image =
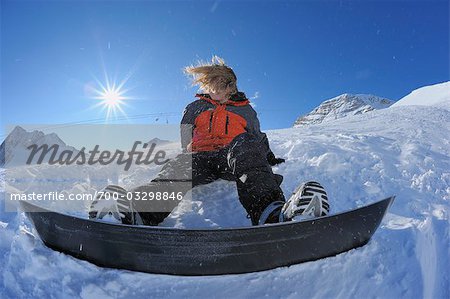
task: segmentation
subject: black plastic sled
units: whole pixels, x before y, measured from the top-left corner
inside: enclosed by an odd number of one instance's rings
[[[56,250],[93,263],[99,266],[145,272],[181,275],[209,275],[242,273],[266,270],[278,267],[291,265],[335,255],[366,244],[377,229],[394,197],[390,197],[375,203],[342,213],[299,222],[294,221],[290,222],[251,227],[215,229],[183,229],[115,224],[74,217],[41,208],[24,201],[20,203],[45,245]]]

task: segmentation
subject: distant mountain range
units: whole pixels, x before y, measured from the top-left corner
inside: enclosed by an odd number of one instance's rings
[[[363,114],[378,109],[383,109],[391,106],[394,102],[388,99],[372,95],[362,94],[344,94],[325,101],[309,113],[298,118],[294,123],[294,127],[317,124],[331,121],[351,115]]]
[[[46,134],[41,131],[36,130],[29,132],[19,126],[16,126],[1,144],[0,147],[0,166],[15,166],[24,165],[30,153],[27,147],[34,144],[40,146],[45,144],[51,146],[55,144],[59,146],[59,153],[65,150],[69,150],[75,153],[79,152],[76,148],[69,146],[55,133]],[[155,144],[158,146],[174,143],[171,141],[157,138],[153,138],[146,143],[151,144]]]
[[[40,146],[46,144],[50,146],[55,144],[58,145],[61,151],[66,150],[77,151],[74,147],[68,146],[55,133],[45,134],[43,132],[36,130],[29,132],[17,125],[0,145],[0,166],[4,166],[5,164],[12,165],[23,165],[30,153],[27,147],[33,144]]]

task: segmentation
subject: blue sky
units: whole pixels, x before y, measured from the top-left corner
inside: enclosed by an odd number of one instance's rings
[[[96,78],[104,84],[106,74],[118,82],[128,77],[123,89],[128,89],[125,95],[132,98],[123,109],[128,116],[152,114],[149,118],[131,120],[140,123],[178,123],[185,106],[192,100],[196,91],[182,73],[182,67],[202,59],[208,59],[214,54],[222,56],[237,72],[239,88],[254,100],[263,129],[289,128],[298,116],[308,112],[322,101],[343,93],[369,93],[397,100],[418,87],[449,80],[449,5],[447,1],[217,1],[186,1],[176,2],[140,1],[5,1],[1,0],[1,125],[21,123],[63,123],[105,118],[105,112],[92,107],[96,102],[90,88],[99,88]]]

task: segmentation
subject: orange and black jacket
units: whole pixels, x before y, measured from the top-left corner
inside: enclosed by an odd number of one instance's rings
[[[188,143],[191,143],[192,151],[197,152],[218,150],[226,146],[238,135],[248,132],[261,142],[262,147],[268,154],[271,153],[266,135],[260,131],[260,126],[256,111],[252,107],[249,102],[244,93],[239,92],[234,95],[226,102],[221,104],[211,99],[208,94],[196,94],[197,100],[189,104],[184,111],[181,123],[181,141],[183,150],[187,150]]]

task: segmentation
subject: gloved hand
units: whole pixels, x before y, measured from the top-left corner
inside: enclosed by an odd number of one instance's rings
[[[285,159],[281,158],[276,158],[272,151],[267,154],[267,159],[268,163],[272,166],[274,166],[278,164],[284,163],[285,161]]]

